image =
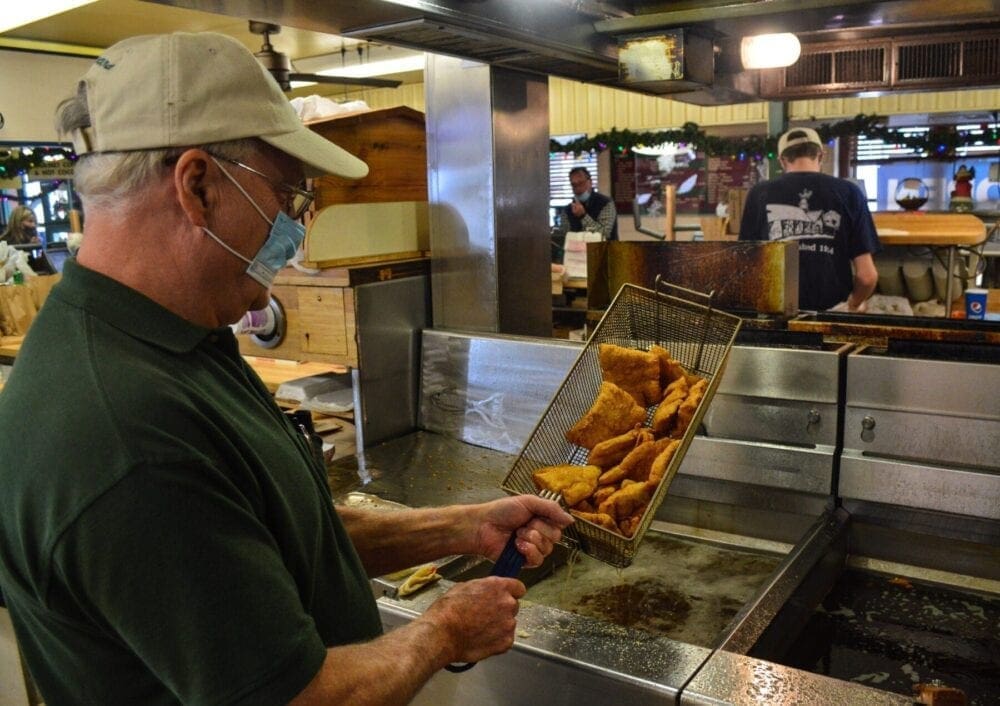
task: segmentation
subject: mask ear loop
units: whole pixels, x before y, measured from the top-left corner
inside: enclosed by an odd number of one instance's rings
[[[255,201],[239,183],[222,165],[214,155],[210,155],[213,161],[226,177],[245,197],[259,214],[270,226],[274,226],[274,221],[267,216]]]

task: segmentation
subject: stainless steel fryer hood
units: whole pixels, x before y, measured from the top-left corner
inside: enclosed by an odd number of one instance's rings
[[[669,94],[677,100],[703,105],[722,104],[761,99],[763,72],[741,71],[738,48],[742,36],[775,31],[796,31],[805,47],[812,43],[838,46],[850,51],[872,39],[987,30],[986,42],[996,42],[1000,28],[1000,0],[977,0],[961,3],[942,3],[937,0],[885,0],[878,2],[851,0],[772,0],[768,2],[744,0],[698,3],[664,3],[657,0],[382,0],[331,2],[324,0],[289,0],[278,4],[270,0],[147,0],[153,2],[266,21],[306,29],[403,46],[527,72],[602,84],[654,95]],[[695,82],[670,80],[634,85],[623,79],[618,63],[618,44],[629,37],[677,29],[710,41],[715,52],[704,60],[713,63],[708,79]],[[871,87],[828,81],[808,88],[815,95],[850,95]],[[1000,77],[993,74],[960,76],[964,85],[996,85]],[[907,84],[907,91],[927,87]]]

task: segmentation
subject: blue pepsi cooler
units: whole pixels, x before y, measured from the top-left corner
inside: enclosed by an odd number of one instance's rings
[[[971,288],[966,290],[965,294],[966,312],[966,319],[981,320],[985,318],[987,307],[987,298],[988,290],[980,288]]]

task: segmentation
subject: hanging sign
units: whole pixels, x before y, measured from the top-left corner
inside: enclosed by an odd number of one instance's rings
[[[62,179],[72,179],[74,163],[67,161],[59,161],[31,167],[27,171],[27,181],[36,181]]]

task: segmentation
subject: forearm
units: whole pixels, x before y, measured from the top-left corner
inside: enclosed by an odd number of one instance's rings
[[[430,561],[453,554],[475,553],[476,530],[479,520],[480,506],[465,505],[405,510],[394,512],[377,512],[343,508],[337,509],[369,576],[376,576]]]
[[[854,283],[854,287],[847,300],[848,308],[852,310],[856,309],[870,297],[874,292],[875,288],[875,284],[867,284],[856,279]]]
[[[430,621],[418,619],[370,642],[328,649],[326,658],[319,672],[306,688],[291,702],[290,706],[313,706],[349,703],[356,706],[373,706],[408,703],[431,676],[452,660],[448,637],[445,630]]]
[[[866,253],[853,259],[854,273],[853,289],[847,300],[848,310],[857,310],[875,291],[878,279],[878,273],[871,253]]]
[[[612,231],[617,216],[615,208],[612,203],[608,203],[601,211],[596,218],[592,218],[589,214],[585,214],[581,219],[585,231],[596,232],[601,232],[604,239],[609,238]]]

